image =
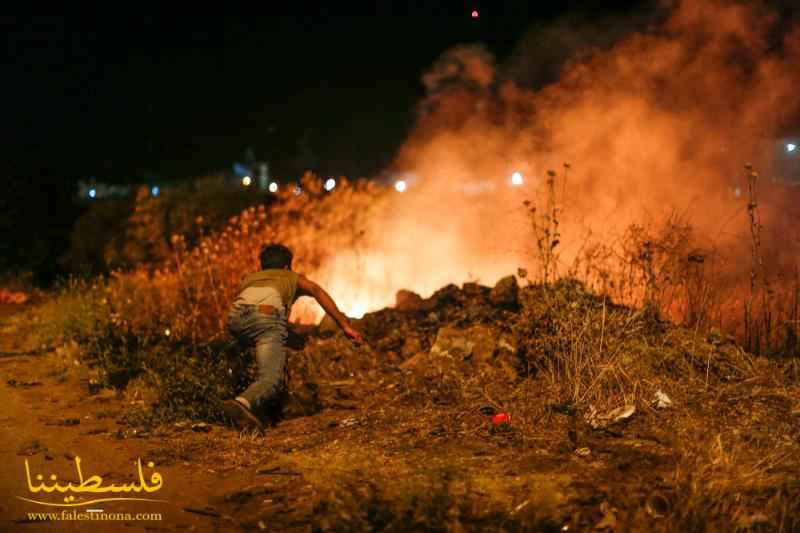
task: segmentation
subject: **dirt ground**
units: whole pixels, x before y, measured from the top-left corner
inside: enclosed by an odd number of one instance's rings
[[[356,530],[520,530],[543,531],[622,530],[722,530],[734,523],[740,530],[797,530],[800,493],[800,420],[795,389],[778,393],[762,383],[737,384],[668,409],[640,409],[634,416],[601,430],[594,430],[568,406],[550,406],[535,417],[513,418],[510,425],[493,426],[489,414],[501,410],[487,390],[484,401],[465,404],[439,403],[409,394],[400,372],[373,377],[374,394],[347,394],[356,377],[325,383],[327,400],[319,413],[287,419],[261,435],[241,433],[227,426],[182,422],[141,429],[120,423],[120,416],[131,408],[131,396],[109,390],[91,395],[76,373],[52,365],[52,354],[38,351],[20,353],[19,339],[5,337],[0,344],[0,406],[0,464],[4,464],[0,485],[0,531],[70,531],[99,527],[91,521],[35,520],[28,513],[52,510],[17,498],[31,496],[26,484],[25,459],[33,470],[75,481],[75,455],[81,456],[84,472],[102,475],[108,484],[136,481],[136,461],[151,462],[163,478],[163,488],[152,496],[165,502],[104,502],[100,508],[111,513],[160,513],[161,520],[102,522],[100,531],[173,530],[208,531],[265,530],[269,531]],[[760,459],[732,444],[728,434],[741,432],[743,441],[769,441],[771,453]],[[5,307],[5,317],[16,308]]]

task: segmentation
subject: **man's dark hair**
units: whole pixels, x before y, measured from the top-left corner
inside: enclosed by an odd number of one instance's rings
[[[262,249],[260,256],[260,260],[262,269],[281,269],[285,267],[291,269],[291,264],[293,259],[293,255],[289,248],[280,244],[269,244]]]

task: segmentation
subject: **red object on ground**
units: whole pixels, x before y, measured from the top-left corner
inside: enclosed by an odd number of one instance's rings
[[[492,416],[492,425],[496,426],[510,423],[511,419],[511,415],[508,413],[500,413]]]
[[[27,303],[28,297],[25,293],[21,292],[14,292],[4,289],[0,289],[0,303],[22,304]]]

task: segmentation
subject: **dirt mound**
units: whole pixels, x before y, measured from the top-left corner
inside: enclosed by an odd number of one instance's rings
[[[365,315],[359,323],[368,341],[368,347],[355,347],[334,330],[322,326],[301,349],[294,352],[290,363],[293,386],[317,383],[323,403],[340,404],[342,400],[363,397],[395,396],[398,386],[409,395],[441,403],[487,400],[485,389],[504,385],[507,391],[528,379],[555,393],[554,403],[607,409],[638,402],[649,402],[659,393],[676,398],[692,394],[686,389],[696,386],[708,387],[743,379],[753,374],[757,361],[738,347],[731,338],[715,331],[705,338],[663,320],[652,310],[639,310],[613,304],[608,299],[589,292],[578,282],[566,280],[551,286],[533,285],[520,286],[511,275],[492,288],[473,283],[445,286],[426,299],[408,291],[399,291],[396,306]]]

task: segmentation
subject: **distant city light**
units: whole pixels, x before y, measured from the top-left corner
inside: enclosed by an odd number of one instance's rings
[[[519,186],[523,184],[523,175],[518,171],[516,171],[512,173],[511,177],[511,181],[512,185],[517,186]]]
[[[788,152],[792,152],[796,151],[797,147],[797,145],[793,143],[788,143],[786,146],[787,153]]]
[[[251,185],[252,181],[250,176],[244,176],[242,179],[242,185],[246,187]]]
[[[293,191],[294,196],[298,196],[302,194],[302,189],[300,185],[296,185]]]
[[[330,178],[328,179],[327,179],[324,185],[325,190],[330,191],[334,189],[336,185],[336,181],[334,178]]]
[[[471,17],[475,19],[479,18],[479,13],[477,10],[473,10],[471,13]]]
[[[279,187],[278,186],[277,182],[271,182],[269,185],[269,191],[273,193],[277,192]]]
[[[88,191],[88,196],[93,199],[96,198],[97,193],[96,189],[93,188]]]
[[[398,180],[395,184],[394,186],[396,191],[401,193],[405,191],[407,187],[405,180]]]
[[[158,196],[160,193],[160,188],[157,186],[153,186],[151,189],[151,195],[154,196]]]

